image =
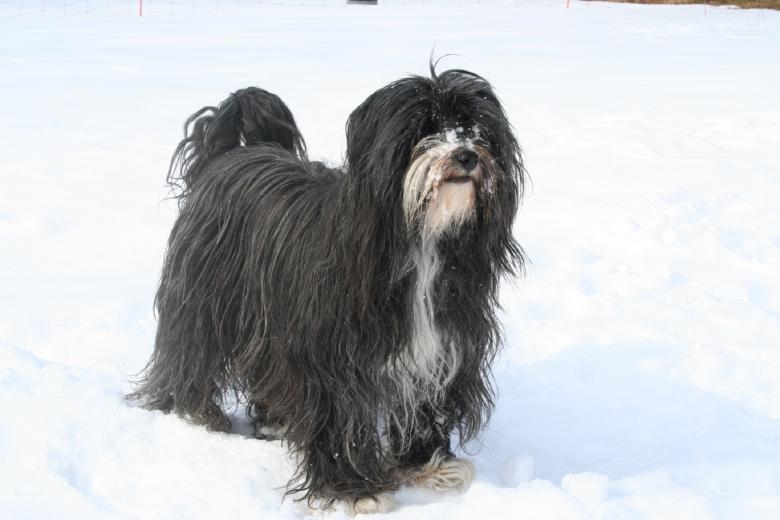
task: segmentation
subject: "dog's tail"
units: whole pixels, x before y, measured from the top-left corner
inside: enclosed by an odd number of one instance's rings
[[[217,107],[209,106],[202,108],[187,119],[184,126],[184,137],[177,146],[170,164],[167,180],[179,199],[185,199],[209,163],[216,158],[242,145],[273,144],[304,159],[306,155],[306,145],[290,110],[277,95],[256,87],[250,87],[234,92]]]

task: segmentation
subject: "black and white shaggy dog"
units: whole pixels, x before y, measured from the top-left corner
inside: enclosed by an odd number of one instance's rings
[[[307,160],[305,143],[288,108],[276,95],[257,88],[240,89],[216,107],[205,107],[189,118],[170,167],[169,182],[179,189],[180,214],[172,230],[155,303],[159,320],[154,353],[134,394],[147,408],[171,411],[214,430],[228,431],[232,425],[219,406],[226,391],[245,397],[259,438],[283,439],[299,464],[287,492],[314,507],[327,508],[339,501],[353,513],[380,512],[392,507],[392,491],[405,484],[443,489],[468,486],[474,473],[469,462],[453,457],[449,436],[457,429],[461,443],[474,438],[484,426],[494,405],[489,366],[501,341],[496,313],[499,278],[523,268],[523,253],[511,234],[524,177],[518,142],[491,85],[482,77],[460,69],[437,73],[431,66],[431,77],[404,77],[371,94],[348,118],[346,163],[338,169]]]

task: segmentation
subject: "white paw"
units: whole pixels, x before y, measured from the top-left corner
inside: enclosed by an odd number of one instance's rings
[[[310,514],[318,515],[330,513],[337,510],[342,510],[352,516],[360,514],[375,514],[388,512],[393,508],[395,503],[392,493],[387,492],[383,492],[375,495],[370,495],[359,498],[355,500],[337,500],[332,503],[321,499],[314,499],[307,501],[303,501],[305,513]]]
[[[387,492],[384,492],[373,495],[362,497],[356,500],[352,506],[350,513],[355,514],[373,514],[389,512],[394,506],[394,499],[392,493]]]
[[[411,481],[413,486],[429,488],[438,491],[443,491],[451,489],[456,489],[460,491],[464,491],[470,486],[475,474],[474,466],[467,460],[458,458],[442,456],[437,452],[414,476]]]

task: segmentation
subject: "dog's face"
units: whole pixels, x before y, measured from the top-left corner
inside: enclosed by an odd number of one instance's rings
[[[429,78],[411,77],[394,82],[371,95],[350,117],[348,125],[348,160],[353,169],[363,175],[379,202],[396,207],[407,229],[427,237],[456,234],[466,227],[473,229],[498,218],[509,224],[517,206],[518,187],[523,183],[519,149],[503,110],[489,83],[481,77],[465,71],[451,70]]]
[[[413,149],[410,164],[404,174],[402,198],[404,215],[409,226],[417,224],[425,235],[434,236],[457,231],[464,222],[475,219],[477,194],[484,190],[489,191],[495,178],[503,174],[488,150],[488,144],[480,139],[480,127],[476,125],[466,130],[462,127],[448,128],[445,132],[424,137]]]

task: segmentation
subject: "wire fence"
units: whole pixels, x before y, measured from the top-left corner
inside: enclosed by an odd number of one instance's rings
[[[53,16],[67,17],[76,16],[87,16],[91,14],[105,14],[135,16],[171,15],[184,10],[236,11],[241,9],[271,7],[292,7],[369,8],[373,6],[363,6],[343,0],[14,0],[0,2],[0,18],[16,17]],[[533,3],[541,5],[559,5],[568,7],[569,0],[378,0],[376,6],[421,5],[462,6],[483,4],[488,5],[510,5]]]

